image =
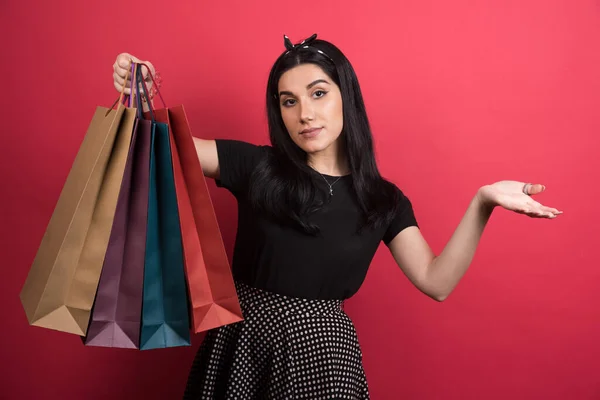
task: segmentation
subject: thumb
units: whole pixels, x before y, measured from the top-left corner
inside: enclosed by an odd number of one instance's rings
[[[546,189],[544,185],[540,184],[528,184],[525,190],[526,190],[527,194],[530,195],[534,195],[542,193]]]

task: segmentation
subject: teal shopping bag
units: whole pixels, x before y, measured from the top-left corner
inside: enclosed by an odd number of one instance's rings
[[[167,124],[156,122],[152,113],[152,118],[147,232],[144,271],[140,349],[143,350],[191,345],[187,290],[185,278],[183,249],[170,146],[169,129]]]

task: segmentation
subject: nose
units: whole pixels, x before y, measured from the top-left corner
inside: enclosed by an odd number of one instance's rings
[[[315,116],[315,111],[312,102],[308,99],[303,99],[299,102],[300,110],[300,118],[302,123],[306,123],[310,121],[313,121]]]

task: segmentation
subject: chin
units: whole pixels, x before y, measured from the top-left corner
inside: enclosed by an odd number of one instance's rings
[[[313,143],[299,142],[301,143],[296,142],[296,143],[304,152],[309,153],[317,153],[322,151],[328,148],[331,144],[332,143],[325,143],[311,142]]]
[[[304,152],[309,153],[317,153],[323,151],[327,149],[334,144],[336,140],[332,140],[329,138],[325,137],[306,139],[302,137],[298,137],[295,141],[296,145],[301,148]]]

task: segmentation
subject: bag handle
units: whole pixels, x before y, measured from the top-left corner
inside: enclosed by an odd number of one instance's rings
[[[161,100],[162,104],[164,108],[168,108],[167,107],[157,84],[151,71],[151,70],[147,64],[143,63],[139,63],[139,65],[144,66],[146,67],[148,71],[148,75],[149,75],[153,83],[157,93]],[[150,107],[151,107],[150,100],[146,93],[146,99],[148,100],[149,106]],[[145,81],[143,81],[144,83],[144,88],[145,86]],[[146,90],[147,92],[147,87]]]
[[[132,81],[132,86],[135,86],[136,90],[135,91],[135,104],[137,112],[137,117],[140,119],[144,119],[143,112],[140,89],[140,76],[141,78],[140,68],[138,64],[136,62],[135,67],[135,81]]]
[[[135,101],[134,94],[133,89],[134,91],[135,73],[135,65],[132,61],[131,64],[131,68],[130,66],[132,79],[131,82],[132,82],[131,87],[131,91],[130,95],[126,96],[128,97],[128,103],[127,107],[132,108],[130,107],[135,107]]]
[[[144,63],[136,63],[130,60],[132,66],[131,71],[132,81],[131,90],[131,94],[127,96],[128,106],[137,106],[138,109],[141,109],[140,105],[141,103],[141,98],[139,98],[138,81],[140,81],[154,122],[153,110],[151,102],[149,98],[148,91],[144,79],[139,80],[137,76],[143,76],[141,69],[141,65],[146,67],[162,103],[163,107],[167,108],[164,100],[152,73],[148,65]],[[107,111],[106,116],[113,110],[116,104],[121,103],[125,104],[124,92],[125,86],[123,84],[120,95],[117,99]],[[125,79],[125,83],[128,80],[130,72],[128,69]],[[135,91],[135,101],[137,104],[132,104],[134,93]]]
[[[148,92],[143,76],[141,68],[142,68],[141,64],[137,64],[136,88],[139,84],[146,99],[148,99]],[[138,116],[140,119],[144,119],[143,114],[143,107],[141,106],[142,102],[141,98],[141,94],[139,90],[136,91],[137,94],[136,96],[138,103]],[[156,122],[153,108],[151,102],[147,101],[152,122]]]

